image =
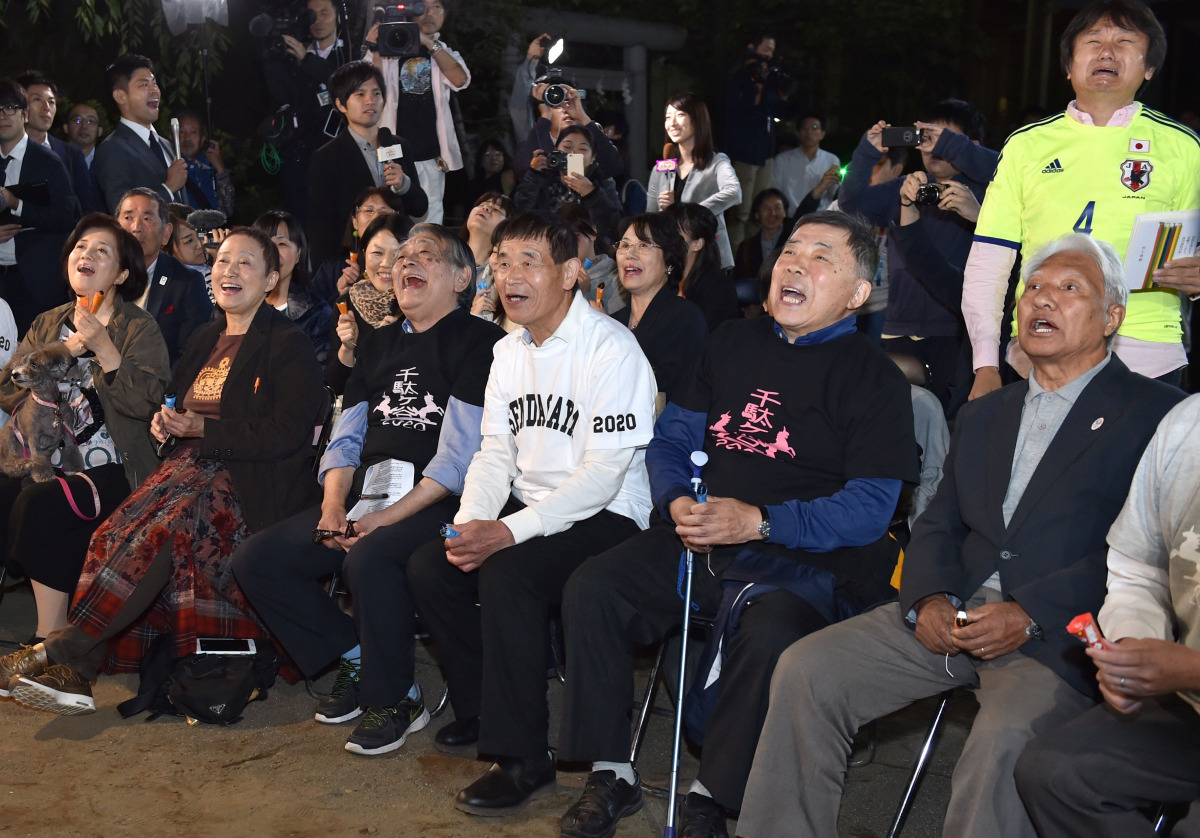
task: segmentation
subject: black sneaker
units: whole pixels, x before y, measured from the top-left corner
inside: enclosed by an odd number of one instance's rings
[[[403,746],[409,734],[421,730],[429,724],[430,716],[421,696],[414,699],[407,697],[398,704],[387,708],[370,707],[345,744],[346,750],[363,755],[375,755],[387,753]]]
[[[316,721],[326,724],[338,724],[358,717],[364,712],[359,704],[357,692],[359,680],[359,665],[341,657],[339,667],[330,695],[320,700],[315,717]]]
[[[694,792],[688,794],[680,813],[678,835],[682,838],[729,838],[724,809],[714,799],[698,793]]]
[[[10,682],[9,689],[12,698],[23,705],[33,708],[46,710],[63,715],[89,714],[95,711],[90,682],[69,666],[58,664],[49,666],[42,674],[36,676],[18,675]]]
[[[566,812],[560,822],[560,838],[610,838],[615,834],[619,819],[636,812],[642,807],[643,797],[640,782],[631,784],[623,779],[618,779],[614,771],[591,772],[580,798]]]

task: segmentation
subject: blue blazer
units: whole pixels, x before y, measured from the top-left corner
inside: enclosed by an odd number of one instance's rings
[[[958,415],[941,483],[931,504],[915,522],[902,569],[900,604],[903,615],[926,595],[947,592],[966,600],[997,570],[1004,600],[1017,602],[1042,628],[1046,638],[1028,640],[1016,650],[1043,663],[1081,693],[1098,698],[1094,669],[1080,642],[1064,629],[1077,614],[1098,611],[1105,597],[1107,576],[1107,532],[1124,503],[1140,457],[1163,416],[1187,395],[1182,391],[1132,372],[1115,355],[1082,391],[1037,466],[1007,527],[1002,514],[1028,382],[1018,382],[963,406]]]
[[[145,309],[157,321],[166,342],[172,369],[180,358],[193,333],[212,319],[213,307],[208,297],[203,276],[161,250],[150,278]]]
[[[23,203],[20,224],[31,229],[17,234],[14,240],[21,279],[32,298],[45,310],[68,301],[67,286],[60,262],[61,251],[80,214],[66,168],[54,153],[29,140],[23,160],[18,185],[46,183],[52,199],[50,205],[39,205],[27,200]]]
[[[52,150],[64,164],[71,179],[73,191],[78,199],[83,213],[104,212],[106,208],[102,197],[81,150],[74,145],[48,134],[48,141]]]
[[[168,202],[177,201],[182,202],[180,196],[169,192],[164,185],[167,175],[167,165],[162,156],[157,154],[131,129],[123,123],[118,123],[116,129],[97,146],[91,169],[109,212],[114,214],[123,194],[133,187],[145,187],[155,190]]]

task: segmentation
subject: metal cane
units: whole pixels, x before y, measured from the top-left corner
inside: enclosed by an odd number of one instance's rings
[[[664,838],[675,838],[675,817],[680,749],[682,729],[687,650],[690,621],[694,558],[692,550],[686,549],[684,555],[685,566],[684,579],[684,603],[679,672],[676,700],[673,743],[666,825],[664,831]],[[706,502],[707,488],[700,476],[701,471],[708,461],[708,455],[702,451],[695,451],[690,456],[693,473],[691,481],[692,488],[698,502]]]

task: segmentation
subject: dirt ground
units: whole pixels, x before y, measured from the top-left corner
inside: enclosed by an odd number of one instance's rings
[[[326,726],[313,721],[314,701],[303,686],[278,682],[267,701],[251,703],[242,722],[227,728],[188,725],[177,717],[121,719],[115,705],[136,693],[137,676],[102,677],[95,688],[96,714],[63,718],[0,699],[0,777],[0,836],[74,836],[108,838],[154,836],[419,836],[423,838],[470,838],[474,836],[557,836],[559,818],[580,792],[587,773],[559,770],[559,793],[536,801],[516,815],[493,819],[466,816],[453,808],[454,794],[481,775],[487,763],[443,755],[432,748],[433,733],[451,719],[450,711],[413,736],[400,751],[380,757],[360,757],[343,750],[350,726]],[[918,704],[906,716],[896,715],[880,725],[879,750],[872,765],[851,769],[839,832],[859,838],[885,834],[932,708]],[[909,838],[938,835],[949,790],[949,774],[970,718],[968,709],[947,730],[904,833]],[[0,608],[0,654],[14,649],[13,642],[30,636],[35,624],[32,597],[27,586],[10,586]],[[665,787],[669,771],[671,718],[655,716],[638,766],[645,781]],[[643,810],[621,822],[618,838],[652,838],[663,835],[666,798],[647,796]],[[441,676],[427,649],[418,649],[418,679],[432,707],[441,691]],[[697,761],[687,753],[679,773],[684,791],[696,774]],[[548,684],[554,731],[563,689],[553,679]],[[328,690],[330,674],[315,685]],[[639,671],[639,692],[648,673]],[[668,706],[660,691],[659,706]]]

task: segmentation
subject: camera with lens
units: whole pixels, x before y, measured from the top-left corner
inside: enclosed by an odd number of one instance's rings
[[[391,2],[384,6],[379,6],[374,9],[374,21],[379,24],[377,43],[380,57],[406,58],[417,55],[421,45],[420,38],[421,34],[419,25],[413,20],[425,13],[425,0],[406,0],[406,2]]]
[[[551,68],[537,78],[538,83],[549,82],[542,95],[542,100],[547,106],[556,108],[561,107],[566,103],[569,93],[567,88],[572,86],[563,77],[562,69],[556,68]],[[576,90],[581,100],[586,99],[586,90]]]
[[[283,5],[269,6],[267,10],[250,19],[249,32],[260,40],[264,57],[269,60],[278,60],[288,55],[288,48],[283,36],[290,36],[303,43],[311,40],[310,29],[315,20],[315,13],[306,7],[297,8],[288,4]]]
[[[915,204],[936,205],[940,202],[942,194],[947,185],[934,182],[921,184],[918,188],[914,202]]]
[[[547,169],[550,171],[557,171],[566,172],[568,169],[568,156],[566,152],[556,150],[548,152],[546,156],[547,162]]]

